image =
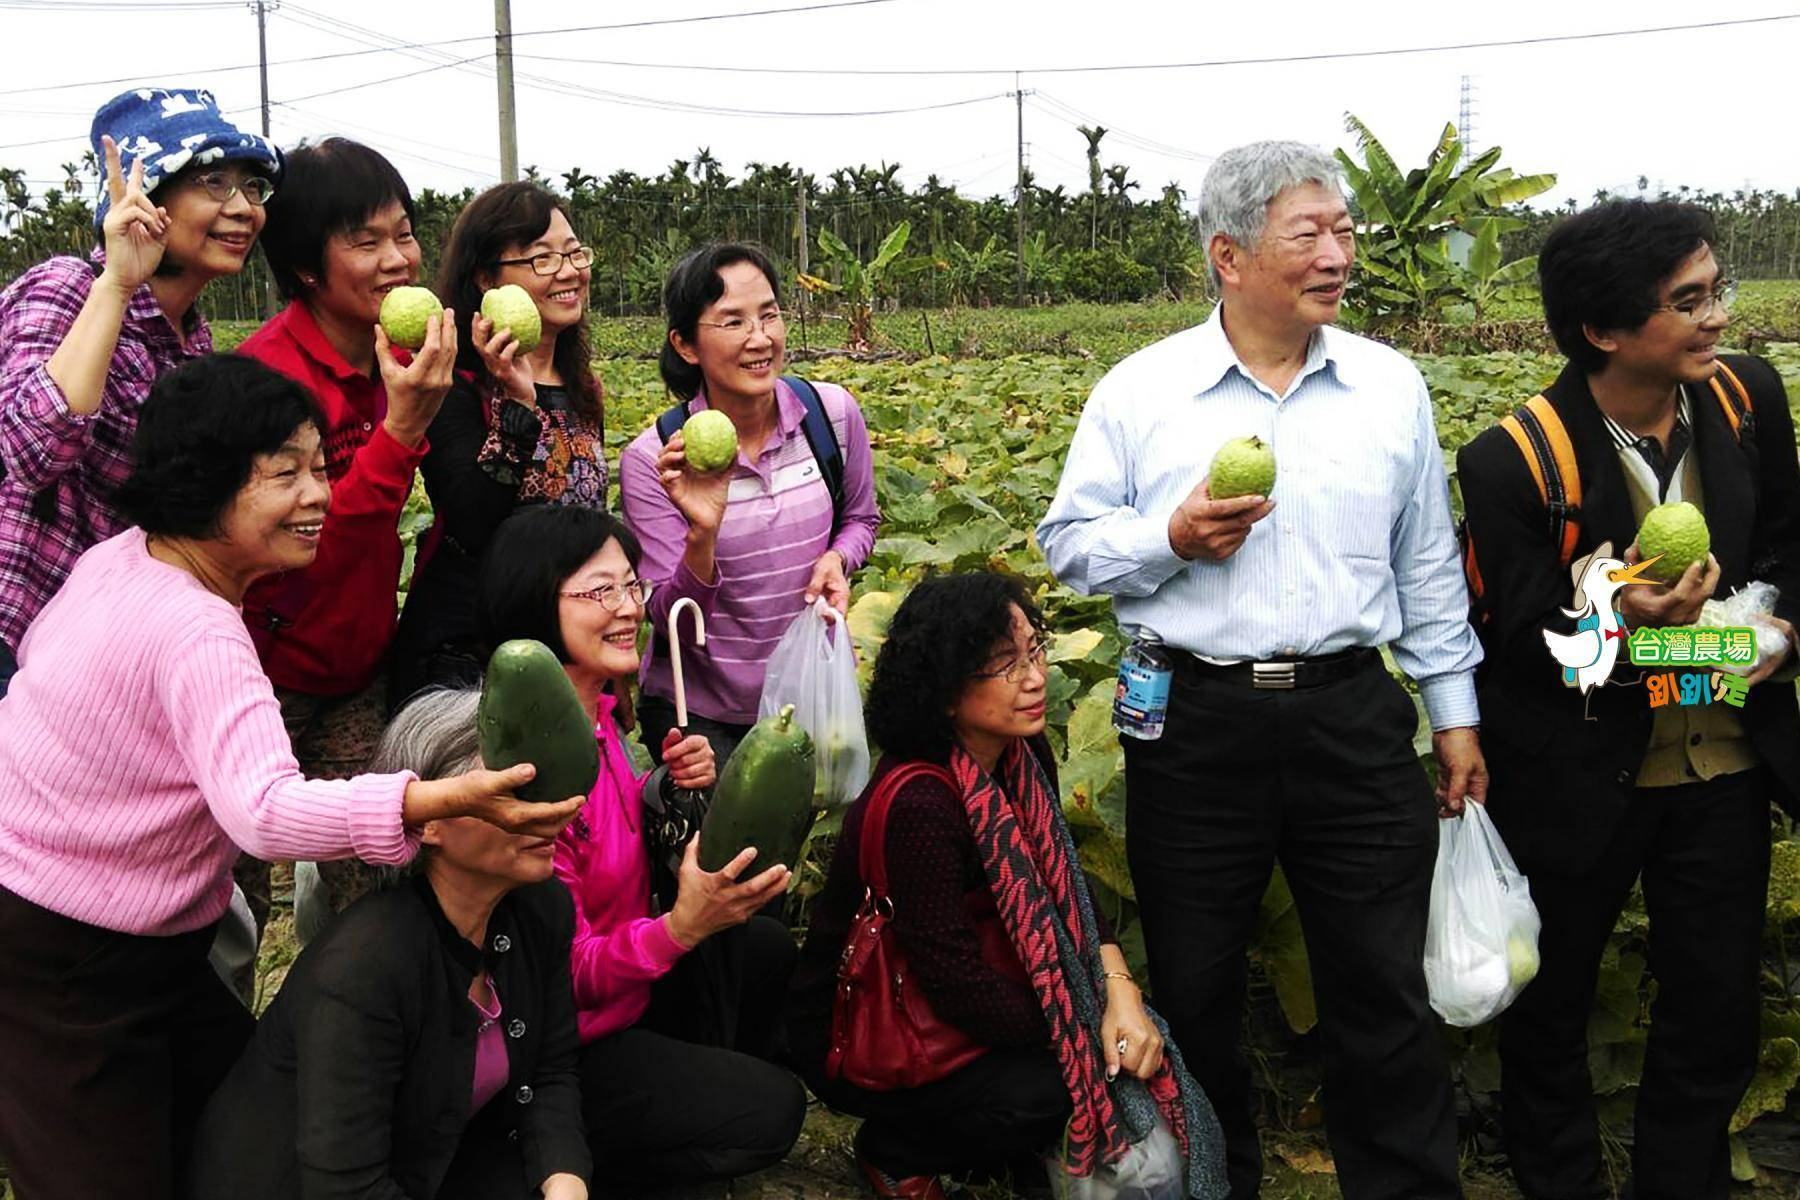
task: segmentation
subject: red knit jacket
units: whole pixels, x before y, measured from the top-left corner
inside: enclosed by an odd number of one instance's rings
[[[396,529],[418,465],[429,446],[423,438],[414,448],[401,445],[382,428],[387,402],[380,375],[368,376],[354,370],[331,345],[304,305],[296,300],[243,343],[237,352],[259,360],[308,387],[323,410],[329,427],[322,434],[332,497],[317,555],[311,567],[259,580],[244,597],[244,616],[266,672],[275,686],[323,696],[349,695],[366,687],[379,673],[397,621],[396,593],[404,552]]]

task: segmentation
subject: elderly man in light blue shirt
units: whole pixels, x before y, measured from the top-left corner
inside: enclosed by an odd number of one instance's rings
[[[1163,737],[1126,742],[1129,861],[1142,914],[1155,994],[1182,1051],[1209,1093],[1227,1134],[1233,1200],[1256,1196],[1262,1171],[1245,1065],[1237,1049],[1246,979],[1245,952],[1274,861],[1280,860],[1299,909],[1318,999],[1328,1132],[1346,1200],[1459,1197],[1454,1101],[1421,967],[1438,820],[1485,794],[1473,676],[1478,661],[1428,390],[1415,367],[1392,349],[1333,327],[1354,253],[1353,228],[1331,157],[1298,143],[1262,142],[1226,151],[1208,172],[1201,201],[1210,267],[1222,300],[1207,322],[1141,350],[1108,373],[1090,394],[1039,541],[1057,578],[1081,592],[1111,594],[1122,627],[1159,636],[1176,663]],[[1273,447],[1278,469],[1272,495],[1211,499],[1207,464],[1225,441],[1254,435]],[[1418,719],[1413,700],[1382,665],[1382,645],[1420,688],[1439,765],[1437,799],[1412,747]]]

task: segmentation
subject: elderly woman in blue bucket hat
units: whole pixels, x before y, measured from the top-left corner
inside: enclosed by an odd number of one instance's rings
[[[99,245],[87,258],[60,255],[32,268],[0,293],[0,696],[4,696],[24,632],[85,549],[125,528],[112,496],[127,473],[138,411],[157,376],[212,349],[210,332],[196,302],[209,281],[241,271],[264,224],[264,206],[280,177],[281,154],[271,143],[226,121],[211,93],[202,89],[138,88],[111,99],[95,115],[90,140],[106,171],[94,221]]]

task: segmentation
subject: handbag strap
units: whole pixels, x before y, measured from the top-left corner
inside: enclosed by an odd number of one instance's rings
[[[927,762],[911,761],[892,768],[884,775],[870,796],[864,812],[859,842],[859,866],[865,885],[874,898],[888,899],[888,884],[885,867],[885,836],[888,812],[893,799],[906,784],[923,775],[937,778],[954,792],[956,785],[954,778],[944,768]]]

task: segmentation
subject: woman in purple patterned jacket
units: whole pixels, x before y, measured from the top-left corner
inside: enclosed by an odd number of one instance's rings
[[[6,693],[23,633],[85,549],[125,528],[112,496],[127,473],[138,410],[158,375],[212,350],[210,331],[195,302],[210,280],[240,272],[264,224],[264,206],[281,171],[281,156],[273,145],[230,124],[206,90],[141,88],[118,95],[96,113],[91,132],[94,151],[105,162],[106,180],[95,221],[102,245],[88,258],[57,256],[28,271],[0,294],[0,697]]]

